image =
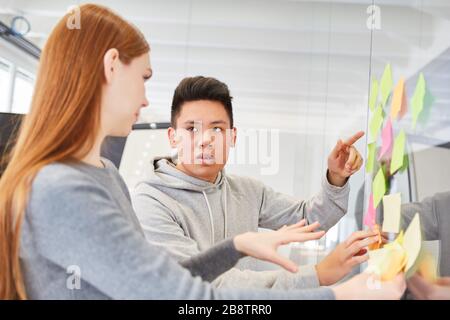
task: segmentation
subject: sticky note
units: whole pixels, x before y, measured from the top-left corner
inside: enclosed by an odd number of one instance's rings
[[[383,107],[385,106],[391,92],[393,84],[392,77],[391,67],[390,64],[387,64],[384,70],[380,83],[381,96],[381,100]]]
[[[408,168],[409,162],[409,158],[407,154],[405,154],[404,157],[403,163],[402,167],[397,171],[402,172],[403,172]]]
[[[439,265],[440,257],[439,259],[440,249],[440,240],[433,240],[429,241],[422,241],[422,259],[419,265],[418,271],[426,280],[430,282],[434,282],[439,276]]]
[[[407,261],[407,258],[404,250],[402,246],[394,242],[393,242],[390,247],[385,247],[375,250],[369,252],[368,268],[364,271],[379,275],[382,281],[389,281],[393,279],[398,273],[402,271]]]
[[[376,232],[378,241],[371,244],[368,247],[369,250],[374,250],[379,249],[382,245],[383,241],[382,240],[381,232],[380,228],[378,224],[374,224],[372,228],[373,231]]]
[[[412,127],[415,128],[420,114],[422,112],[424,104],[424,100],[426,92],[426,84],[425,79],[422,72],[420,74],[416,84],[415,90],[412,97],[411,101],[412,115],[413,122]]]
[[[398,233],[400,228],[401,216],[401,193],[395,193],[397,194],[387,195],[383,197],[383,220],[382,231],[387,232]]]
[[[381,105],[378,105],[378,106],[373,113],[372,118],[370,122],[370,130],[372,141],[376,141],[378,133],[383,123],[384,113]]]
[[[416,214],[410,223],[407,229],[404,234],[403,247],[405,251],[408,258],[405,268],[405,273],[408,278],[416,271],[418,267],[416,262],[419,258],[422,244],[422,238],[420,220],[419,215],[417,212]]]
[[[400,119],[406,114],[407,110],[407,103],[405,85],[404,79],[402,76],[401,78],[396,86],[394,90],[391,107],[391,112],[390,116],[392,120],[394,120],[398,117]]]
[[[403,246],[404,237],[404,233],[402,229],[396,239],[392,242],[384,245],[385,248],[389,248],[393,246],[396,246],[397,244]]]
[[[419,115],[417,121],[418,122],[424,127],[427,123],[429,119],[431,114],[432,104],[433,104],[435,99],[428,88],[426,88],[426,92],[424,97],[423,104],[422,112]]]
[[[385,195],[386,191],[386,182],[384,173],[382,168],[380,168],[377,174],[374,179],[372,188],[373,196],[373,200],[374,208],[377,208],[378,205],[384,195]]]
[[[376,211],[373,204],[373,195],[371,194],[369,198],[369,201],[368,210],[364,219],[364,225],[365,225],[371,228],[375,225],[376,221]]]
[[[402,130],[395,139],[395,140],[392,152],[392,157],[390,167],[390,173],[393,174],[398,170],[403,167],[404,162],[405,148],[406,135],[404,131],[405,130]]]
[[[435,254],[430,251],[440,251],[438,250],[428,250],[430,246],[426,246],[426,241],[422,241],[420,217],[417,212],[405,232],[401,231],[397,238],[393,242],[386,244],[380,249],[369,251],[368,268],[364,271],[378,274],[383,282],[393,279],[399,273],[403,271],[408,278],[417,271],[429,281],[433,282],[437,277],[437,260]]]
[[[390,117],[386,122],[386,124],[382,131],[382,144],[379,156],[378,155],[378,160],[390,158],[392,150],[392,144],[393,136],[392,123]]]
[[[437,266],[437,262],[434,257],[430,252],[427,251],[423,253],[423,254],[417,270],[423,278],[425,278],[427,281],[432,283],[435,282],[438,277]]]
[[[368,145],[367,157],[366,166],[366,171],[367,173],[371,173],[373,171],[375,162],[376,144],[376,142],[374,142],[369,144]]]
[[[377,80],[376,79],[372,79],[370,94],[369,101],[369,107],[371,111],[374,111],[378,98],[379,84]]]

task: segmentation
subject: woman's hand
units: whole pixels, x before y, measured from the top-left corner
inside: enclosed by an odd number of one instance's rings
[[[366,247],[378,241],[378,233],[374,231],[369,230],[367,231],[359,231],[355,232],[344,242],[340,244],[318,264],[317,263],[316,268],[320,284],[327,286],[335,283],[345,276],[356,266],[368,260],[367,250]]]
[[[355,276],[349,280],[332,288],[335,294],[336,300],[397,300],[401,298],[406,288],[406,281],[403,273],[399,274],[391,281],[380,281],[379,276],[369,273],[364,272]]]
[[[305,226],[307,220],[303,219],[299,223],[289,226],[285,226],[276,231],[263,233],[251,232],[244,233],[234,237],[234,243],[236,250],[246,255],[262,260],[274,263],[279,265],[291,272],[298,272],[298,266],[292,261],[282,256],[277,252],[277,248],[281,245],[288,244],[292,242],[303,242],[311,240],[316,240],[322,237],[325,233],[325,231],[312,232],[320,226],[318,222]]]

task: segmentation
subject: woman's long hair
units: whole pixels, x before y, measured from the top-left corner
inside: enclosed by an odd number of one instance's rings
[[[103,60],[105,53],[112,48],[118,49],[120,61],[128,65],[132,59],[150,51],[148,44],[140,32],[132,25],[105,7],[89,4],[85,4],[63,17],[52,31],[42,52],[30,113],[25,118],[20,128],[19,135],[10,155],[9,163],[0,181],[0,299],[26,299],[26,292],[19,259],[20,237],[21,226],[25,213],[33,179],[43,166],[56,161],[69,161],[78,160],[85,156],[92,148],[100,126],[100,114],[102,86],[105,82]],[[78,21],[80,25],[69,28],[69,21]],[[73,15],[79,14],[78,20]]]

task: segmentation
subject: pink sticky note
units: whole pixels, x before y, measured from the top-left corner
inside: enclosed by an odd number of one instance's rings
[[[390,118],[389,118],[386,123],[385,127],[383,128],[382,135],[382,144],[380,152],[378,158],[378,160],[385,159],[390,157],[392,152],[392,146],[393,136],[392,123]]]
[[[366,215],[364,219],[364,225],[365,225],[371,228],[372,227],[375,225],[376,221],[375,222],[376,216],[376,211],[374,207],[373,198],[373,194],[371,194],[369,200],[369,204],[368,209]]]

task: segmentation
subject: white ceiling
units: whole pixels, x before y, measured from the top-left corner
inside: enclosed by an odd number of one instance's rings
[[[146,112],[151,121],[167,121],[173,89],[184,76],[195,75],[215,76],[228,84],[235,99],[234,103],[237,123],[246,127],[280,127],[290,131],[344,135],[356,129],[365,129],[367,121],[367,97],[370,69],[373,76],[380,77],[386,63],[392,63],[394,82],[403,74],[408,80],[408,94],[412,93],[416,74],[432,62],[445,61],[439,65],[448,65],[450,38],[450,1],[412,1],[402,0],[374,2],[381,8],[381,29],[372,32],[365,26],[368,18],[367,7],[373,3],[368,0],[304,1],[274,0],[247,1],[175,0],[131,1],[106,0],[93,2],[106,5],[137,25],[149,40],[152,50],[151,57],[155,75],[147,88],[151,106]],[[42,48],[52,27],[70,6],[79,2],[63,0],[16,1],[0,0],[0,20],[8,24],[14,15],[24,15],[30,22],[33,30],[27,37]],[[450,140],[448,103],[450,75],[442,72],[443,68],[435,68],[424,75],[434,79],[432,91],[436,98],[436,104],[444,112],[431,118],[431,123],[440,138]]]

